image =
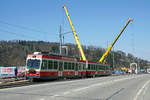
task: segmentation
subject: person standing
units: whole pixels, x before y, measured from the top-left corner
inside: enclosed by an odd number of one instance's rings
[[[17,66],[15,69],[15,77],[17,80],[18,71]]]

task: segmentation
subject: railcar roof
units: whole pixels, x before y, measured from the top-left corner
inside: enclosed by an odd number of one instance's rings
[[[54,53],[42,52],[41,52],[37,54],[30,54],[29,53],[28,58],[43,58],[54,59],[63,60],[74,61],[86,63],[86,61],[80,60],[77,58],[70,56],[62,55]],[[101,64],[99,62],[89,61],[87,62],[89,63],[91,63],[96,64],[94,63],[99,64]],[[102,64],[105,65],[109,65],[107,64]]]

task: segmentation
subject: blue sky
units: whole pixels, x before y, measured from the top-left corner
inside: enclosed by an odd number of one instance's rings
[[[91,45],[99,47],[107,48],[107,45],[111,43],[115,37],[119,32],[127,21],[130,16],[134,21],[129,24],[125,31],[117,42],[114,47],[115,50],[121,50],[127,53],[132,53],[136,56],[150,61],[150,44],[149,46],[150,41],[149,36],[150,38],[150,12],[149,14],[150,8],[150,0],[0,0],[0,33],[1,35],[0,40],[13,40],[17,39],[22,40],[40,40],[54,42],[59,42],[58,37],[59,25],[62,25],[63,32],[71,31],[68,21],[66,17],[64,9],[61,7],[65,4],[66,5],[73,24],[78,35],[80,40],[81,44],[87,45]],[[72,34],[65,34],[65,43],[75,43],[75,41]]]

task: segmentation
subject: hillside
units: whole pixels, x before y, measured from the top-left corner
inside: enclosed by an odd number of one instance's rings
[[[0,55],[1,57],[0,62],[0,66],[25,66],[26,60],[26,56],[29,54],[31,54],[36,51],[40,52],[43,51],[51,52],[55,53],[59,53],[59,43],[50,42],[36,41],[28,41],[18,40],[15,40],[11,41],[0,41]],[[135,57],[131,54],[127,54],[122,51],[117,51],[113,52],[111,51],[108,56],[106,60],[106,62],[112,66],[113,66],[113,54],[114,56],[114,68],[117,69],[124,66],[127,67],[129,67],[130,63],[135,62],[139,64],[141,68],[144,68],[144,66],[147,66],[148,61]],[[98,61],[102,55],[105,51],[105,49],[96,47],[94,46],[83,46],[84,51],[86,56],[88,60],[94,61]],[[79,52],[76,45],[72,44],[65,44],[65,46],[68,46],[68,54],[69,56],[73,56],[78,58],[80,57]],[[65,56],[65,49],[62,49],[62,52]]]

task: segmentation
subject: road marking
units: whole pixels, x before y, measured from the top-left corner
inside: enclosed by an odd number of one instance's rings
[[[56,94],[52,97],[55,97],[60,96]]]
[[[53,98],[60,96],[61,95],[56,94],[50,97]]]
[[[80,80],[62,81],[63,82],[59,81],[59,82],[54,82],[54,83],[34,84],[34,85],[24,86],[24,87],[15,87],[15,88],[4,88],[5,90],[13,90],[13,89],[23,89],[23,88],[28,88],[29,87],[31,88],[31,87],[33,88],[33,87],[37,87],[37,86],[46,86],[46,85],[60,85],[60,84],[65,84],[65,83],[76,83],[76,82],[79,82],[79,81],[82,82],[86,80],[86,81],[89,80],[92,81],[92,80],[98,79],[98,80],[102,80],[102,79],[107,78],[109,79],[109,78],[113,78],[110,76],[110,77],[103,77],[103,78],[100,77],[99,78],[93,78],[91,79],[91,78],[88,78],[88,79],[83,79],[81,80],[79,79]],[[139,77],[139,76],[131,75],[131,76],[129,76],[129,77]],[[122,78],[122,76],[118,76],[114,78],[119,78],[120,79]],[[143,76],[143,75],[140,75],[140,76]],[[124,77],[126,77],[125,75]],[[128,77],[128,76],[127,76]]]
[[[126,77],[122,79],[122,78],[108,81],[96,84],[90,85],[85,87],[77,88],[78,89],[68,91],[63,93],[64,95],[74,92],[82,91],[83,90],[91,88],[98,86],[106,85],[113,84],[117,82],[127,80],[137,78],[142,76],[132,76],[130,77]]]
[[[134,100],[138,100],[138,98],[142,92],[143,92],[145,88],[150,82],[150,80],[146,82],[142,87],[141,89],[140,87],[140,89],[134,98]],[[144,93],[145,93],[145,92],[144,91]],[[143,93],[143,95],[144,95],[144,94]]]
[[[39,99],[42,100],[46,100],[43,98]]]
[[[148,88],[149,87],[145,88],[143,92],[143,96],[144,96]]]
[[[70,93],[70,91],[68,91],[66,92],[62,93],[65,95]]]
[[[86,89],[90,88],[92,86],[86,86],[88,87],[84,87],[73,90],[75,92],[76,92]]]
[[[94,79],[88,78],[86,79],[73,80],[69,81],[60,81],[51,83],[37,84],[26,86],[22,87],[8,88],[3,88],[6,90],[12,90],[17,88],[22,89],[22,88],[26,88],[31,87],[29,88],[34,87],[40,86],[51,85],[58,85],[68,83],[76,83],[80,81],[83,82],[81,81],[90,80],[96,80],[93,78]],[[101,77],[97,78],[96,79],[102,80],[104,78],[99,78]],[[108,77],[103,77],[106,78]],[[108,78],[110,78],[109,76]],[[2,90],[2,89],[1,88],[1,90]]]

